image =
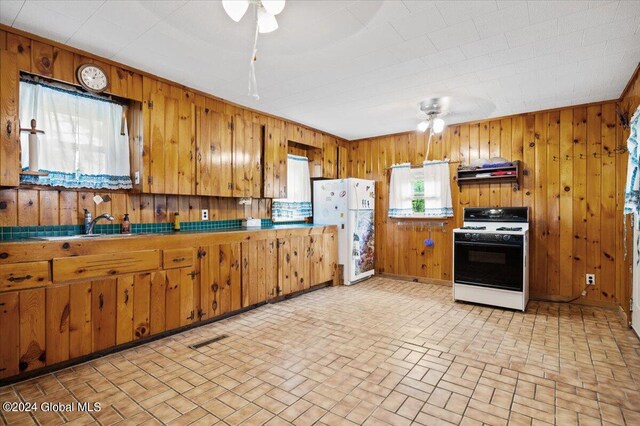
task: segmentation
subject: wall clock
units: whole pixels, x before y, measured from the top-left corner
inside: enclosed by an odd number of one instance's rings
[[[88,63],[79,66],[77,70],[77,78],[82,87],[91,92],[96,93],[101,93],[107,89],[109,82],[108,76],[102,68],[97,65]]]

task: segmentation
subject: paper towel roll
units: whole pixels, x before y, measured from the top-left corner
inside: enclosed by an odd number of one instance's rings
[[[34,133],[29,133],[29,171],[39,171],[39,164],[38,159],[39,155],[38,150],[39,150],[38,143],[38,135]]]

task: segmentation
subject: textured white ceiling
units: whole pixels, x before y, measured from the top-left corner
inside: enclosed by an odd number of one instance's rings
[[[429,97],[446,95],[461,99],[478,98],[496,105],[489,117],[617,98],[640,60],[640,1],[312,1],[290,0],[279,18],[280,30],[260,36],[257,71],[260,100],[255,101],[247,95],[249,58],[253,33],[252,14],[236,24],[226,16],[219,1],[32,1],[0,0],[0,22],[80,48],[255,109],[282,116],[349,139],[414,130],[418,101]],[[487,118],[486,112],[464,116],[464,120]]]

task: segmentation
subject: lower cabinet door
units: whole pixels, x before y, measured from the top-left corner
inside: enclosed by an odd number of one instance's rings
[[[286,295],[291,293],[292,284],[292,268],[291,245],[290,239],[286,238],[280,238],[277,243],[278,249],[277,248],[278,262],[278,279],[277,296]]]
[[[19,302],[19,292],[0,293],[0,343],[0,375],[0,379],[12,376],[19,374],[20,345]]]
[[[37,369],[46,366],[45,323],[45,288],[20,291],[19,295],[20,329],[20,355],[19,368],[21,373]]]
[[[159,271],[151,273],[150,281],[150,303],[149,322],[150,334],[153,335],[157,334],[166,330],[166,298],[168,281],[166,275],[166,271]]]
[[[47,365],[55,364],[69,359],[70,353],[70,285],[54,287],[46,288],[46,316],[45,337],[47,344],[46,357]]]
[[[239,309],[243,306],[242,289],[242,278],[241,264],[242,260],[241,251],[242,253],[241,243],[233,243],[217,244],[209,246],[202,261],[207,266],[201,267],[201,285],[202,291],[208,293],[206,304],[209,318],[225,314]]]
[[[93,334],[92,343],[92,351],[97,351],[115,346],[116,342],[116,308],[117,278],[93,281],[91,285],[92,299],[92,319],[91,319]]]
[[[82,282],[69,284],[70,302],[69,331],[69,357],[72,359],[91,353],[93,345],[92,342],[92,282]]]
[[[195,320],[196,314],[194,310],[193,293],[194,280],[197,275],[193,267],[174,269],[165,271],[166,277],[166,293],[165,318],[166,330],[170,330],[182,326],[190,324]]]

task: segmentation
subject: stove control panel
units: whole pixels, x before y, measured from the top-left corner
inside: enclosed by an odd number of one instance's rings
[[[454,235],[454,241],[469,242],[497,243],[504,244],[522,245],[524,241],[524,235],[516,235],[500,233],[493,233],[487,232],[483,233],[463,232],[456,232]]]

